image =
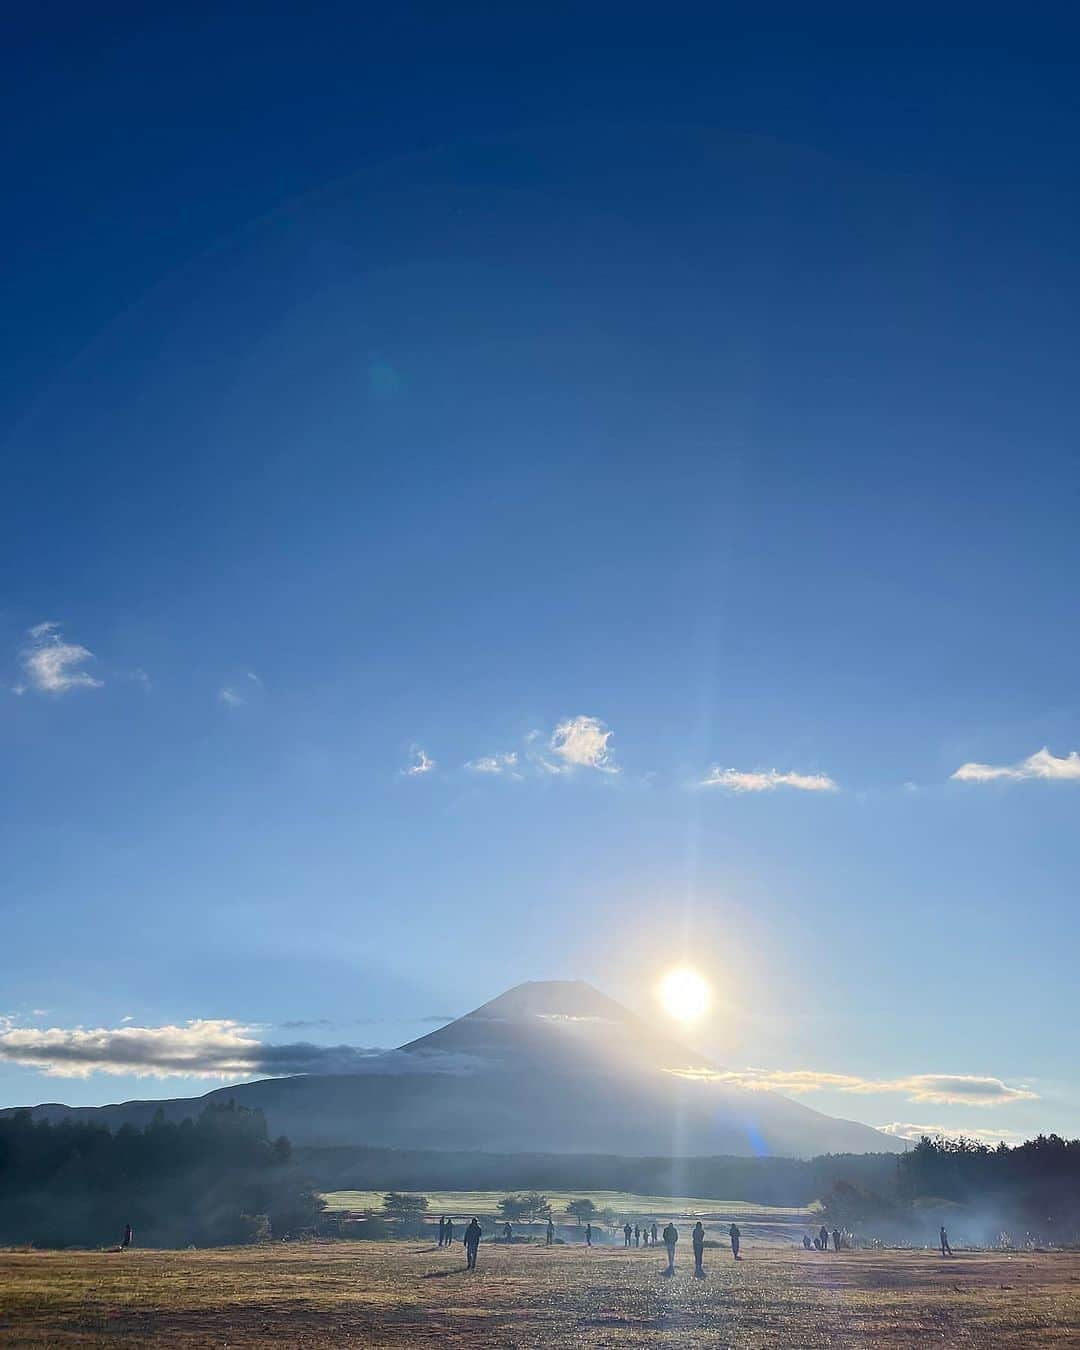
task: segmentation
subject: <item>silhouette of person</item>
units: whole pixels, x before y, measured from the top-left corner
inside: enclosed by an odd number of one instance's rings
[[[625,1223],[623,1231],[624,1231],[625,1247],[629,1248],[632,1244],[632,1229],[630,1223]]]
[[[447,1217],[445,1223],[444,1246],[449,1247],[452,1245],[454,1237],[454,1227],[452,1218]]]
[[[133,1235],[133,1230],[129,1222],[125,1225],[121,1245],[122,1248],[128,1248],[132,1245]]]
[[[833,1245],[834,1252],[839,1252],[841,1248],[841,1235],[839,1229],[834,1229],[832,1233]]]
[[[947,1233],[943,1224],[940,1228],[940,1240],[942,1256],[952,1256],[953,1252],[949,1243]]]
[[[821,1249],[821,1240],[819,1236],[815,1236],[813,1240],[813,1246],[815,1250],[820,1251]]]
[[[512,1237],[512,1227],[510,1222],[505,1222],[503,1230],[503,1237],[506,1242],[510,1242]]]
[[[591,1247],[592,1243],[592,1232],[591,1223],[586,1223],[585,1233],[586,1245]]]
[[[475,1271],[476,1265],[478,1248],[482,1231],[477,1219],[473,1217],[466,1228],[463,1241],[465,1246],[467,1259],[467,1269]]]
[[[804,1234],[802,1240],[804,1249],[811,1250],[813,1245],[809,1236]]]
[[[658,1225],[654,1220],[651,1226],[651,1242],[653,1246],[658,1245]]]
[[[668,1259],[667,1274],[674,1274],[676,1244],[679,1237],[678,1230],[673,1222],[669,1222],[663,1231],[663,1239],[667,1249]]]
[[[445,1227],[446,1221],[444,1216],[441,1216],[438,1225],[438,1247],[443,1247],[445,1240]]]
[[[692,1242],[695,1267],[695,1277],[704,1278],[703,1263],[703,1256],[705,1233],[702,1222],[698,1219],[692,1231]]]
[[[741,1233],[737,1225],[733,1222],[729,1228],[729,1235],[733,1257],[736,1261],[740,1259],[739,1252]]]
[[[635,1224],[634,1229],[634,1244],[636,1247],[640,1247],[641,1231],[639,1226]]]
[[[555,1228],[553,1223],[553,1219],[549,1216],[547,1224],[546,1237],[546,1245],[553,1245],[555,1236]]]
[[[828,1251],[829,1235],[827,1229],[823,1224],[819,1231],[819,1235],[822,1250]]]

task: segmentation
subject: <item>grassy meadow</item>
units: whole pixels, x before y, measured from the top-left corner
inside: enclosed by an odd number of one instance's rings
[[[576,1199],[589,1199],[600,1211],[609,1208],[632,1219],[643,1216],[662,1218],[683,1217],[732,1221],[758,1219],[763,1222],[796,1223],[808,1221],[809,1211],[803,1208],[768,1207],[741,1201],[727,1201],[681,1196],[656,1196],[604,1190],[548,1190],[544,1192],[551,1202],[556,1222],[575,1222],[567,1216],[566,1207]],[[496,1217],[498,1202],[508,1193],[504,1191],[425,1191],[429,1204],[428,1214],[432,1219],[446,1213],[455,1217]],[[382,1210],[384,1191],[342,1190],[324,1194],[328,1212]]]
[[[664,1278],[662,1254],[646,1249],[482,1245],[478,1272],[466,1273],[460,1247],[445,1251],[421,1242],[316,1242],[194,1251],[64,1252],[0,1251],[0,1344],[19,1348],[107,1346],[122,1350],[154,1344],[184,1350],[206,1347],[473,1347],[597,1347],[735,1345],[742,1347],[913,1347],[934,1344],[993,1348],[1075,1346],[1080,1338],[1080,1253],[962,1253],[950,1262],[929,1251],[862,1251],[823,1255],[789,1247],[750,1247],[738,1265],[724,1252],[707,1252],[707,1279],[695,1281],[685,1229],[675,1278]]]

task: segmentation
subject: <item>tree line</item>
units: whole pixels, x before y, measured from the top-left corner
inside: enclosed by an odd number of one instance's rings
[[[843,1180],[880,1192],[894,1186],[897,1154],[825,1155],[811,1159],[767,1157],[706,1156],[683,1158],[598,1154],[503,1154],[425,1150],[396,1150],[376,1147],[297,1148],[297,1157],[321,1190],[496,1191],[510,1195],[548,1191],[603,1190],[654,1195],[689,1195],[720,1200],[740,1199],[764,1205],[797,1206],[809,1204],[823,1196],[836,1181]]]
[[[288,1235],[312,1226],[324,1205],[296,1163],[288,1138],[270,1139],[263,1114],[229,1102],[208,1104],[197,1118],[168,1123],[160,1110],[145,1130],[127,1124],[114,1133],[104,1126],[81,1122],[34,1122],[29,1111],[0,1118],[0,1243],[46,1246],[105,1246],[118,1243],[126,1224],[133,1226],[136,1244],[152,1246],[223,1245]]]
[[[916,1146],[897,1157],[892,1183],[876,1190],[841,1179],[835,1182],[822,1201],[829,1225],[896,1236],[911,1235],[943,1223],[974,1241],[1044,1241],[1062,1245],[1080,1242],[1080,1140],[1066,1140],[1052,1133],[1013,1147],[1003,1143],[995,1147],[969,1139],[922,1138]]]

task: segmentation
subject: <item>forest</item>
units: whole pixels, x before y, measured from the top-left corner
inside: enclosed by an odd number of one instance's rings
[[[286,1236],[312,1227],[323,1204],[295,1161],[288,1138],[270,1139],[262,1113],[228,1103],[207,1106],[197,1118],[168,1123],[160,1113],[144,1130],[125,1125],[114,1133],[100,1125],[70,1122],[34,1122],[27,1111],[0,1118],[0,1244],[30,1244],[43,1247],[78,1245],[98,1247],[118,1244],[128,1224],[138,1245],[164,1247],[225,1245]]]
[[[887,1185],[874,1189],[843,1178],[836,1181],[822,1199],[828,1224],[878,1234],[887,1238],[924,1238],[940,1224],[971,1241],[989,1245],[1075,1245],[1080,1243],[1080,1140],[1066,1140],[1051,1133],[1012,1147],[1003,1143],[993,1147],[968,1139],[924,1138],[895,1160],[895,1173]]]

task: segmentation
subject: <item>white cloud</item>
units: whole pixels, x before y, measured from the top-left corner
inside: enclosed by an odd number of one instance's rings
[[[608,744],[613,732],[597,718],[581,715],[561,722],[556,728],[550,742],[550,751],[562,760],[562,766],[545,763],[545,767],[564,770],[576,767],[585,767],[608,773],[616,773],[620,770],[613,760]]]
[[[736,792],[753,792],[772,791],[780,787],[787,787],[806,791],[833,792],[838,790],[838,784],[831,778],[822,774],[802,774],[790,771],[780,772],[774,769],[767,771],[741,771],[713,766],[699,785],[705,787],[718,787]]]
[[[245,701],[244,697],[231,687],[226,686],[220,690],[218,696],[220,700],[229,707],[238,707],[244,705]]]
[[[80,667],[93,660],[93,654],[81,645],[64,641],[55,622],[44,622],[29,629],[29,641],[21,655],[21,660],[32,687],[46,693],[62,693],[78,687],[92,688],[101,687],[102,683]]]
[[[235,1076],[250,1072],[260,1044],[243,1025],[229,1020],[192,1020],[182,1026],[95,1028],[10,1029],[0,1033],[0,1059],[35,1067],[54,1077],[86,1077],[95,1072],[158,1076],[210,1075]]]
[[[875,1127],[882,1132],[899,1138],[918,1142],[924,1135],[933,1138],[955,1139],[964,1138],[991,1145],[1001,1142],[1012,1144],[1022,1143],[1026,1136],[1023,1132],[993,1127],[955,1127],[932,1124],[919,1124],[904,1122],[891,1122]]]
[[[0,1028],[0,1060],[36,1068],[53,1077],[84,1078],[96,1073],[157,1077],[200,1077],[235,1078],[313,1073],[349,1073],[363,1069],[384,1051],[346,1046],[319,1046],[304,1042],[286,1045],[269,1045],[258,1040],[250,1026],[228,1019],[211,1019],[154,1027],[141,1027],[125,1024],[111,1028]]]
[[[998,766],[974,762],[965,763],[950,776],[955,780],[973,782],[986,782],[998,780],[1021,781],[1035,779],[1059,781],[1080,781],[1080,752],[1073,751],[1062,757],[1057,757],[1045,746],[1020,762],[1010,766]]]
[[[436,762],[427,755],[424,750],[419,747],[414,747],[411,751],[411,761],[402,772],[407,776],[419,776],[424,775],[432,771],[437,767]]]
[[[1038,1094],[1025,1087],[1013,1087],[994,1077],[957,1074],[923,1074],[884,1080],[870,1079],[855,1075],[809,1070],[764,1070],[748,1068],[744,1070],[717,1071],[705,1070],[676,1070],[680,1076],[709,1079],[748,1089],[798,1094],[821,1091],[861,1094],[901,1094],[912,1102],[977,1106],[999,1105],[1025,1100],[1038,1100]]]
[[[259,1041],[253,1027],[230,1019],[191,1020],[181,1025],[146,1027],[125,1025],[109,1028],[20,1028],[0,1018],[0,1062],[12,1062],[40,1070],[50,1077],[85,1078],[97,1073],[156,1078],[189,1077],[237,1079],[305,1074],[366,1074],[469,1073],[484,1066],[481,1060],[461,1052],[406,1052],[342,1045],[327,1046],[304,1042],[270,1044]]]
[[[474,772],[493,775],[507,774],[512,777],[517,778],[521,776],[517,771],[519,760],[517,752],[510,751],[480,757],[466,763],[465,768]]]

